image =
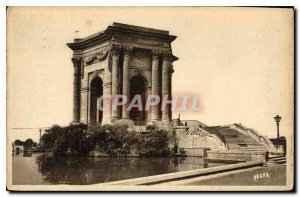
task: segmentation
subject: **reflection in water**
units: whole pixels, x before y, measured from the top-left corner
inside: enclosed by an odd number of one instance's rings
[[[15,156],[13,158],[13,184],[79,184],[92,184],[134,178],[154,175],[174,172],[191,170],[216,166],[225,165],[221,163],[205,163],[204,158],[198,157],[147,158],[142,158],[122,157],[118,158],[106,157],[95,158],[81,157],[54,157],[50,154],[39,153],[37,154],[32,154],[32,157]]]

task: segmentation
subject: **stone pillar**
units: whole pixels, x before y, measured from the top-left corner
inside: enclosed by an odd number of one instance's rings
[[[152,95],[156,95],[159,96],[159,52],[155,51],[153,51],[152,62]],[[154,105],[156,106],[151,106],[151,119],[152,121],[156,121],[160,120],[159,110],[159,105]]]
[[[170,63],[169,76],[169,97],[172,101],[173,98],[172,97],[172,75],[174,71],[173,67]],[[172,106],[174,104],[172,104],[170,105],[169,106],[169,111],[170,109],[169,114],[169,119],[172,120]]]
[[[81,91],[80,104],[81,102],[80,109],[80,122],[84,123],[88,123],[88,93],[89,95],[88,86],[88,77],[86,74],[81,80]],[[81,71],[81,75],[82,77],[82,73]]]
[[[111,90],[112,86],[111,79],[111,71],[109,66],[108,64],[105,68],[104,76],[103,93],[103,98],[104,96],[103,103],[103,119],[102,123],[105,124],[111,124]]]
[[[122,119],[130,119],[130,111],[127,110],[128,106],[130,102],[130,87],[129,70],[130,52],[130,48],[128,48],[124,50],[124,54],[123,69],[123,95],[127,97],[127,102],[122,107]]]
[[[114,97],[119,94],[119,58],[120,51],[119,48],[114,47],[111,51],[112,59],[112,105],[114,101]],[[112,106],[112,119],[115,120],[120,118],[120,112],[119,108],[114,108],[116,107]]]
[[[170,86],[169,88],[170,82],[170,73],[171,57],[169,54],[165,54],[163,58],[162,75],[162,99],[166,96],[168,96],[168,100],[171,99],[170,94]],[[165,108],[163,109],[162,110],[162,121],[167,122],[171,121],[170,120],[170,104],[167,104]]]
[[[73,88],[73,122],[79,122],[80,120],[80,92],[81,74],[81,58],[75,57],[71,59],[72,60],[74,68]]]

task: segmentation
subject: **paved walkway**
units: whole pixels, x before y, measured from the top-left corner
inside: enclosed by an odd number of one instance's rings
[[[247,186],[254,185],[266,186],[277,185],[286,185],[286,164],[279,165],[275,165],[262,167],[253,167],[253,168],[237,170],[233,172],[226,172],[208,176],[206,177],[197,177],[188,179],[169,182],[160,185],[175,185],[179,186],[188,185],[207,185],[211,186],[226,185],[232,185],[236,186],[249,185]]]
[[[101,185],[153,185],[162,184],[166,183],[166,184],[178,181],[187,180],[191,180],[195,177],[200,178],[200,177],[204,178],[212,176],[220,176],[220,174],[227,172],[231,172],[232,173],[243,169],[247,169],[257,167],[261,167],[263,164],[263,162],[257,161],[253,161],[251,162],[233,164],[215,167],[199,169],[195,170],[185,171],[173,173],[164,174],[144,177],[137,178],[117,181],[109,182],[105,183],[101,183]]]

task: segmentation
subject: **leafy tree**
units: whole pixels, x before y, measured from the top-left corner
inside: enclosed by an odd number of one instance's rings
[[[149,156],[165,156],[169,154],[170,154],[169,151],[168,145],[169,139],[168,131],[164,130],[160,130],[156,128],[151,132],[145,134],[141,140],[141,149],[142,155]]]
[[[14,141],[15,146],[16,145],[23,146],[24,144],[24,142],[18,139]]]
[[[27,147],[32,147],[33,143],[34,143],[32,139],[30,138],[26,140],[25,139],[24,146]]]
[[[170,155],[170,151],[169,144],[173,144],[176,142],[175,135],[165,130],[161,130],[156,127],[148,128],[150,132],[144,133],[128,131],[128,126],[107,125],[93,125],[77,124],[75,125],[70,125],[66,127],[61,127],[57,125],[53,125],[51,128],[46,130],[42,137],[42,144],[44,149],[50,149],[57,155],[83,156],[89,154],[90,151],[94,150],[105,154],[109,156],[129,155],[133,151],[146,156],[163,156]]]
[[[89,138],[86,133],[87,125],[83,124],[78,124],[80,125],[71,125],[65,128],[64,128],[66,135],[67,133],[66,138],[69,150],[77,155],[85,155],[89,153],[92,150],[93,146],[92,139]]]
[[[48,130],[46,130],[44,134],[43,134],[41,138],[42,144],[42,148],[44,149],[48,149],[52,150],[53,146],[54,146],[55,140],[56,139],[54,135],[49,128]]]

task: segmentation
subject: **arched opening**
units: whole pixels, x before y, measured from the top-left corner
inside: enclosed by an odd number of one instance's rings
[[[101,97],[103,94],[103,82],[101,78],[97,76],[91,81],[90,92],[90,123],[94,124],[97,123],[102,123],[103,115],[103,111],[98,109],[97,104],[99,97]],[[101,106],[103,106],[103,102],[102,100]]]
[[[131,120],[133,120],[135,125],[145,125],[146,123],[147,118],[147,114],[145,110],[146,98],[147,94],[146,89],[147,91],[146,85],[146,81],[142,76],[138,75],[137,76],[133,76],[130,80],[130,95],[131,101],[136,96],[140,96],[141,98],[142,109],[140,109],[137,107],[133,107],[130,111],[130,116]]]

